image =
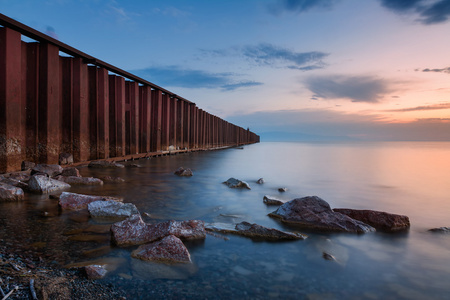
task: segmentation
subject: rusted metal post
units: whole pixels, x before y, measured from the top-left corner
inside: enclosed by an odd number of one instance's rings
[[[62,139],[61,152],[72,153],[73,129],[73,85],[73,59],[70,57],[60,57],[60,70],[61,88],[62,110]]]
[[[89,142],[90,148],[90,159],[94,160],[98,158],[98,125],[97,121],[98,111],[98,74],[96,66],[88,66],[88,78],[89,100],[89,130],[90,144]]]
[[[190,105],[189,103],[190,109],[190,132],[189,136],[190,136],[189,148],[191,149],[195,149],[196,147],[195,141],[196,137],[196,125],[197,117],[195,108],[196,108],[195,104],[191,103]]]
[[[177,129],[178,125],[177,120],[177,98],[171,96],[170,101],[170,128],[169,145],[173,145],[176,149],[177,145]]]
[[[126,123],[127,149],[127,154],[137,154],[139,150],[139,87],[137,83],[128,81],[126,83]]]
[[[110,136],[110,155],[113,157],[119,157],[125,155],[125,81],[123,77],[113,75],[109,75],[109,120],[110,124],[109,128]]]
[[[40,62],[39,85],[39,101],[38,108],[39,112],[38,129],[38,144],[39,160],[41,163],[58,164],[61,140],[61,109],[59,69],[59,48],[49,43],[40,43]]]
[[[184,103],[186,103],[182,100],[178,99],[177,102],[177,146],[181,148],[185,147],[184,146]]]
[[[156,152],[161,150],[161,129],[162,107],[162,92],[159,90],[152,90],[152,127],[151,131],[152,131],[151,145],[152,151]]]
[[[183,147],[185,148],[189,148],[190,142],[190,128],[191,116],[191,112],[189,103],[185,103],[184,108],[184,134],[183,139],[184,137],[184,142]]]
[[[148,86],[139,86],[140,96],[140,108],[139,112],[140,112],[139,118],[140,126],[140,136],[141,136],[139,144],[141,153],[149,152],[151,148],[150,149],[151,121],[151,88]]]
[[[168,150],[170,137],[170,98],[168,94],[164,94],[162,97],[162,108],[161,139],[161,150]]]
[[[73,156],[75,162],[86,161],[89,157],[89,109],[88,98],[87,65],[83,63],[81,58],[73,58],[73,115]]]
[[[108,71],[102,67],[97,69],[98,74],[97,115],[97,135],[98,147],[97,158],[109,158],[109,86]]]
[[[20,169],[21,162],[26,157],[25,148],[26,143],[25,134],[25,128],[22,124],[22,118],[25,118],[21,94],[21,62],[22,58],[21,43],[21,34],[8,28],[0,28],[0,173]]]

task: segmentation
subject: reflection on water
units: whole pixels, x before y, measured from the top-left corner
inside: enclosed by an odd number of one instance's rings
[[[60,212],[56,201],[44,196],[30,195],[21,203],[0,203],[0,238],[2,243],[18,253],[40,256],[60,265],[79,266],[91,262],[108,264],[109,275],[104,280],[128,289],[131,298],[146,297],[156,290],[169,291],[167,295],[188,297],[229,298],[345,299],[445,299],[450,293],[448,282],[450,275],[450,236],[428,233],[427,228],[449,226],[450,200],[450,143],[386,143],[342,144],[262,143],[238,149],[177,155],[138,161],[141,167],[116,170],[100,170],[80,169],[83,176],[119,176],[126,179],[125,183],[107,184],[102,187],[75,187],[70,191],[89,194],[120,196],[137,206],[146,222],[153,223],[169,220],[201,219],[207,222],[236,223],[246,221],[280,229],[296,230],[283,225],[266,215],[276,209],[266,206],[262,200],[264,195],[271,195],[286,200],[309,195],[317,195],[329,202],[332,207],[347,207],[379,210],[408,215],[412,225],[410,232],[399,234],[374,233],[362,235],[310,233],[307,240],[277,243],[257,242],[237,236],[231,236],[226,240],[208,235],[205,241],[187,244],[194,263],[190,265],[167,266],[150,263],[131,258],[129,253],[137,247],[119,248],[110,245],[109,222],[91,219],[86,212]],[[221,183],[230,177],[235,177],[248,182],[253,190],[233,190]],[[188,178],[174,176],[173,172],[180,166],[192,168],[195,176]],[[323,251],[333,255],[337,261],[326,261],[322,256]],[[254,182],[262,176],[267,183],[259,185]],[[287,193],[278,193],[278,187],[288,187]]]

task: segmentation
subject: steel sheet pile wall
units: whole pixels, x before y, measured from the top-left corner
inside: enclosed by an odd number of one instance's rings
[[[259,142],[259,136],[253,133],[210,114],[199,108],[193,103],[158,86],[94,58],[0,14],[0,64],[0,173],[18,170],[23,160],[41,163],[58,163],[59,153],[72,153],[75,162],[123,156],[133,154],[166,151],[171,146],[182,149],[198,150]],[[23,42],[21,38],[23,34],[37,40],[37,42]],[[71,56],[60,56],[61,51]]]

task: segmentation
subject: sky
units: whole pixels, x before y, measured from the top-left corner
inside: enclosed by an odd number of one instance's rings
[[[292,140],[435,141],[450,141],[450,0],[178,0],[164,1],[142,0],[0,0],[0,12],[101,60],[137,75],[193,102],[200,108],[260,135],[263,141],[280,140]]]

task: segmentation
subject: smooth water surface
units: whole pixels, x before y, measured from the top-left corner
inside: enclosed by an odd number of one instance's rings
[[[57,201],[44,196],[30,196],[22,203],[0,203],[0,237],[4,243],[16,251],[42,256],[60,265],[83,263],[89,261],[108,264],[109,274],[104,280],[128,289],[130,298],[151,298],[157,290],[159,297],[176,298],[228,298],[340,299],[447,299],[450,294],[450,235],[429,233],[427,229],[450,225],[450,143],[393,142],[389,143],[266,143],[245,146],[243,150],[234,149],[169,156],[136,161],[142,167],[117,170],[100,170],[80,169],[83,176],[109,175],[123,177],[127,182],[120,184],[106,184],[102,187],[77,187],[70,190],[78,193],[120,196],[137,206],[146,222],[153,223],[169,220],[201,219],[207,222],[237,223],[246,221],[284,230],[301,231],[297,228],[290,228],[266,215],[277,208],[263,204],[263,195],[271,195],[286,200],[315,194],[329,202],[332,208],[373,209],[410,216],[411,228],[407,233],[389,234],[376,232],[362,235],[335,233],[330,234],[309,232],[307,240],[286,242],[263,242],[230,235],[228,240],[208,235],[204,242],[187,243],[194,264],[169,266],[144,262],[131,258],[129,253],[137,247],[119,248],[110,245],[109,222],[91,219],[86,212],[63,212],[58,209]],[[221,182],[233,177],[249,182],[252,190],[232,190]],[[180,166],[192,168],[195,176],[188,178],[174,176],[173,172]],[[338,261],[327,261],[322,256],[323,251],[334,255]],[[266,180],[261,186],[255,183],[261,176]],[[284,194],[277,191],[281,186],[289,189]]]

